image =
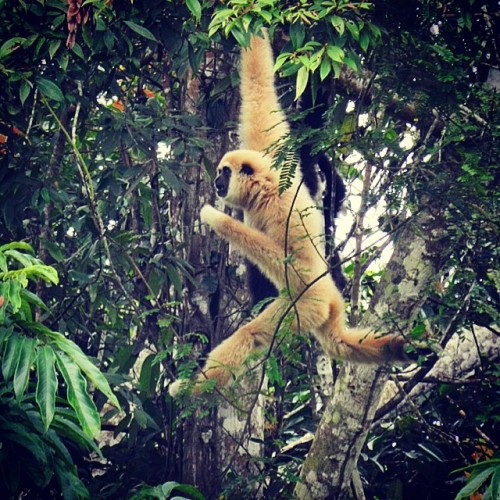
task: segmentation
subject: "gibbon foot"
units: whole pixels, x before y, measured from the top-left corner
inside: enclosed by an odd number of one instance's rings
[[[170,384],[168,390],[171,397],[176,398],[181,392],[186,391],[192,396],[198,396],[206,392],[211,393],[213,387],[220,389],[228,385],[233,375],[232,370],[221,366],[211,366],[213,367],[203,369],[206,371],[198,374],[196,380],[190,379],[178,379]]]

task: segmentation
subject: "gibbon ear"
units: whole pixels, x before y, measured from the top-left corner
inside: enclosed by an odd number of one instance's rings
[[[252,175],[254,172],[254,170],[251,165],[247,163],[243,163],[241,167],[240,173],[247,175]]]

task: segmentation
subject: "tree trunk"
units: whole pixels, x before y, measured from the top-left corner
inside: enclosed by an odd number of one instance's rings
[[[323,498],[337,499],[350,497],[350,483],[375,413],[384,383],[387,379],[388,373],[386,368],[347,364],[341,371],[335,386],[334,394],[327,407],[317,430],[314,442],[302,468],[301,482],[296,485],[295,497],[302,500]],[[430,289],[443,264],[447,249],[442,232],[442,221],[438,211],[425,210],[409,220],[396,238],[394,252],[368,311],[363,317],[362,324],[383,333],[391,331],[405,332],[428,295]]]

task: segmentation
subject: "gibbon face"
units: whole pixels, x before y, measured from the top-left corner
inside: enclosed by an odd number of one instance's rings
[[[277,171],[271,171],[271,167],[270,160],[258,152],[247,150],[238,150],[227,153],[220,162],[217,168],[217,176],[214,181],[217,196],[223,200],[227,205],[245,209],[254,197],[254,191],[259,190],[266,185],[270,185],[277,184],[278,175]]]

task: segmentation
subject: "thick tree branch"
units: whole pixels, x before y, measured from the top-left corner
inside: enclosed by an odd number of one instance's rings
[[[302,499],[322,498],[335,499],[348,497],[351,479],[375,413],[384,383],[388,377],[386,368],[348,364],[342,369],[336,384],[334,394],[326,409],[317,430],[314,442],[304,464],[301,475],[301,481],[295,489],[295,497]],[[383,333],[394,331],[404,332],[415,317],[427,296],[431,285],[441,269],[449,250],[443,237],[441,218],[438,211],[425,210],[419,213],[408,222],[396,239],[393,256],[362,323]]]

